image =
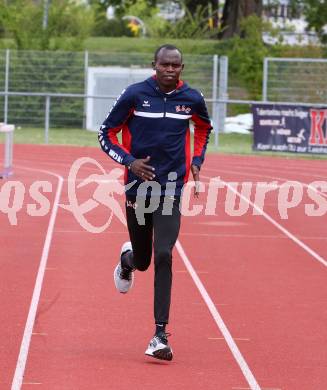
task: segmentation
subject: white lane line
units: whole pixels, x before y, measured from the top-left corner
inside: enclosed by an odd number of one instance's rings
[[[225,340],[225,338],[223,337],[208,337],[208,340]],[[233,339],[236,341],[250,341],[250,339],[248,338],[240,338],[234,337]]]
[[[297,166],[290,166],[289,163],[289,159],[287,162],[287,167],[289,171],[298,175],[304,176],[309,177],[307,176],[313,177],[315,181],[318,178],[322,178],[326,179],[326,174],[324,169],[322,168],[305,167],[305,169],[302,169]],[[257,165],[254,167],[253,165],[243,164],[237,164],[233,162],[232,163],[228,163],[228,167],[229,166],[234,169],[258,169],[264,171],[268,171],[266,170],[272,171],[272,173],[276,172],[276,170],[281,170],[283,168],[278,168],[276,169],[276,167],[272,168],[271,166],[265,165]]]
[[[223,303],[214,303],[216,307],[217,306],[228,306],[231,304]],[[200,302],[193,302],[190,304],[197,305],[202,305],[206,304],[202,301]]]
[[[241,370],[245,378],[249,385],[251,390],[262,390],[257,382],[248,365],[242,355],[229,331],[226,326],[223,320],[216,307],[205,288],[193,267],[184,250],[179,240],[177,240],[176,247],[185,265],[208,308],[212,316],[225,339],[228,346]]]
[[[327,267],[327,261],[316,252],[285,228],[276,221],[269,215],[260,208],[254,203],[240,193],[227,183],[225,182],[226,186],[228,186],[232,192],[236,194],[250,205],[271,223],[281,231],[288,237],[308,253],[314,258],[322,264]]]
[[[246,172],[246,176],[250,176],[259,177],[266,179],[271,179],[278,180],[282,182],[288,181],[297,182],[301,184],[305,187],[317,193],[326,198],[327,198],[327,194],[323,192],[318,190],[313,186],[310,184],[308,184],[298,180],[291,180],[288,178],[283,178],[276,176],[272,176],[264,174],[250,172]],[[223,169],[219,170],[219,174],[223,172],[226,173],[240,175],[240,171],[235,171]],[[210,168],[205,168],[204,170],[215,172],[218,171]],[[280,185],[277,185],[276,188],[280,188]],[[317,180],[312,180],[315,181],[319,181]],[[325,180],[326,182],[326,177]]]
[[[247,198],[226,182],[222,180],[220,181],[223,183],[233,192],[250,205],[272,224],[303,249],[314,258],[326,267],[327,267],[327,260],[326,260],[316,252],[303,242],[294,235],[288,230],[281,225],[269,215],[254,203]],[[201,176],[207,179],[211,178],[207,176]]]
[[[38,382],[24,382],[23,385],[42,385],[42,383]]]
[[[20,390],[22,385],[28,353],[35,320],[38,305],[40,298],[41,290],[48,258],[57,213],[64,180],[62,176],[50,172],[25,168],[29,170],[42,172],[46,172],[57,177],[58,179],[58,184],[53,206],[49,222],[40,262],[33,293],[28,315],[22,340],[13,380],[11,390]]]
[[[183,236],[195,236],[200,237],[198,236],[209,237],[217,237],[234,238],[255,239],[289,239],[283,235],[259,235],[251,234],[253,235],[247,234],[237,234],[229,233],[231,234],[219,233],[197,233],[185,232],[181,232],[180,235]],[[324,236],[298,236],[299,239],[312,240],[327,240],[327,236],[323,237]]]
[[[58,228],[57,230],[56,228],[55,234],[81,234],[83,233],[88,234],[90,233],[86,230],[82,228],[79,230],[67,230]],[[125,234],[126,236],[126,231],[121,231],[115,230],[114,233],[117,234]],[[107,234],[109,233],[105,231],[101,233],[97,233],[97,235],[103,234]]]
[[[250,388],[246,387],[247,388],[243,387],[232,387],[232,390],[251,390]],[[262,388],[262,390],[281,390],[283,389],[277,388]]]

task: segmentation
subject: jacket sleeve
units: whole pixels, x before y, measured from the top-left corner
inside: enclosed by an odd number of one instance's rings
[[[200,168],[203,162],[209,138],[212,128],[206,105],[202,93],[196,107],[196,111],[194,112],[191,119],[194,123],[194,150],[192,162],[192,165],[196,165]]]
[[[132,114],[134,110],[134,99],[131,87],[126,88],[128,89],[123,90],[121,94],[114,103],[107,117],[101,126],[98,135],[98,139],[102,149],[105,153],[115,161],[123,165],[128,165],[135,160],[135,159],[123,145],[119,141],[117,135],[122,129],[126,123],[128,119]]]

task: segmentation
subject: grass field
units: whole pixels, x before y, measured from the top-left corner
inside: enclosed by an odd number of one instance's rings
[[[323,155],[314,155],[287,153],[265,152],[256,152],[252,150],[252,134],[243,134],[232,133],[228,134],[220,134],[218,149],[215,145],[214,133],[210,138],[208,149],[208,153],[238,154],[276,156],[274,157],[280,156],[290,158],[321,159],[327,159],[327,156]],[[84,146],[99,147],[97,136],[97,132],[93,132],[81,129],[54,128],[49,130],[49,144],[58,145],[67,145]],[[44,129],[40,128],[18,128],[15,132],[15,143],[24,144],[44,144],[45,140]],[[3,142],[3,137],[1,137],[1,142]]]
[[[222,55],[227,55],[228,50],[231,46],[231,42],[212,39],[177,39],[155,38],[107,37],[96,36],[98,37],[90,37],[85,40],[82,47],[77,50],[79,51],[87,50],[91,52],[109,52],[107,53],[124,52],[153,53],[156,48],[161,45],[167,43],[174,44],[182,49],[184,54],[195,54],[199,55],[204,54],[211,55],[215,54]],[[276,57],[290,57],[313,58],[325,58],[327,54],[324,46],[315,46],[311,45],[305,46],[286,46],[277,45],[276,47],[272,46],[268,46],[269,56]],[[15,48],[15,41],[11,38],[0,38],[0,50]],[[55,40],[60,42],[60,37]],[[66,37],[61,39],[66,42]],[[64,43],[63,47],[67,47]],[[76,50],[72,47],[71,50]]]
[[[184,54],[217,54],[217,51],[221,51],[220,46],[225,46],[215,40],[178,39],[154,38],[145,38],[147,39],[137,38],[121,37],[117,38],[113,37],[91,37],[86,39],[84,43],[85,49],[90,51],[121,52],[134,52],[153,53],[158,46],[165,44],[168,42],[182,48]]]

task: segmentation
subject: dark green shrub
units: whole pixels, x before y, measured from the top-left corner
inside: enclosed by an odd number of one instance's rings
[[[93,36],[99,36],[118,37],[125,36],[130,37],[132,36],[132,32],[127,26],[125,21],[116,19],[108,20],[103,12],[102,14],[98,14],[94,26],[92,33]]]
[[[251,16],[241,21],[241,30],[243,38],[237,36],[231,39],[232,47],[229,48],[226,53],[229,58],[229,69],[231,73],[235,75],[244,87],[246,87],[252,99],[261,99],[263,60],[269,55],[269,51],[262,39],[262,35],[263,25],[261,20],[256,16]]]

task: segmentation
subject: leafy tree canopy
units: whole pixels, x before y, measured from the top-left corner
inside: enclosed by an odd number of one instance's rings
[[[74,49],[81,48],[83,40],[88,36],[93,22],[93,16],[87,6],[67,0],[52,0],[49,7],[48,24],[44,30],[43,26],[43,8],[33,0],[0,0],[0,25],[2,25],[6,35],[13,38],[18,49],[50,49],[69,48]],[[65,42],[61,39],[63,37],[71,38]]]
[[[314,29],[318,35],[319,35],[323,42],[327,43],[327,0],[304,0],[304,8],[303,12],[308,23],[308,27]]]

